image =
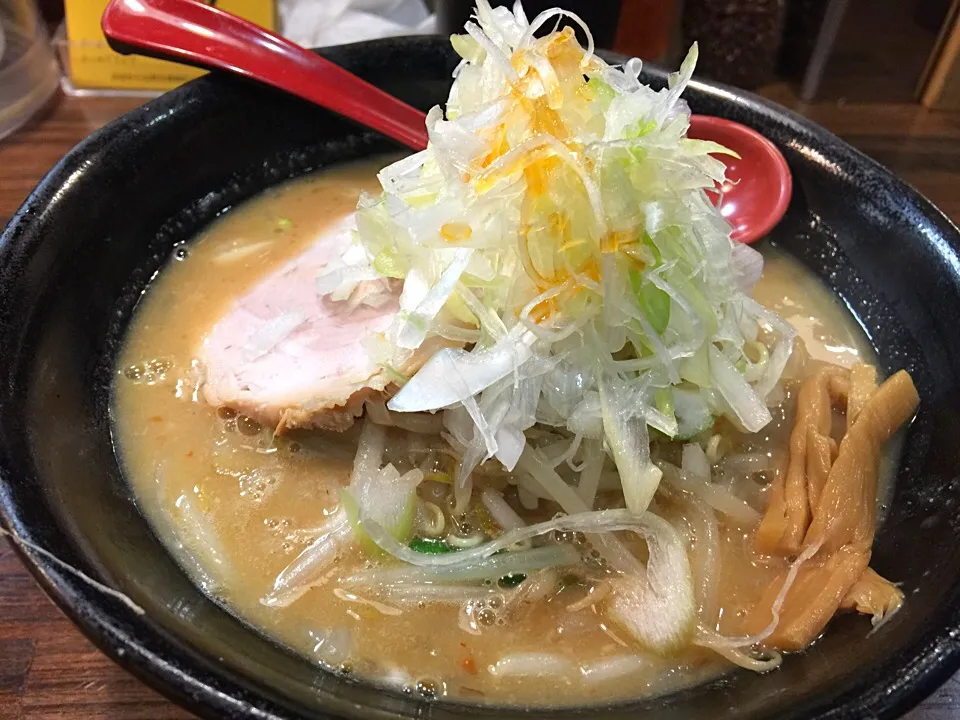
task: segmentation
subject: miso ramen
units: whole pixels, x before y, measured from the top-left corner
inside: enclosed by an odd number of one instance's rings
[[[843,305],[808,270],[766,242],[758,253],[729,241],[729,228],[703,194],[721,174],[709,148],[684,139],[686,113],[676,100],[693,67],[689,58],[671,92],[656,93],[582,49],[570,31],[535,38],[526,17],[479,3],[476,31],[453,41],[463,60],[444,116],[431,113],[429,150],[392,163],[383,159],[329,169],[273,189],[227,213],[175,254],[146,291],[132,321],[115,377],[113,416],[118,450],[145,515],[195,583],[241,618],[319,667],[426,697],[541,706],[578,704],[662,694],[736,668],[767,672],[816,641],[836,612],[862,612],[864,634],[897,611],[904,599],[893,583],[869,569],[872,543],[896,461],[895,432],[912,417],[919,399],[906,372],[881,379],[867,338]],[[513,62],[498,66],[494,46]]]

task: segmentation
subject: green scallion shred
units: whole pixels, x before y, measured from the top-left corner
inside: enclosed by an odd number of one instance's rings
[[[401,279],[405,277],[405,272],[398,264],[396,254],[384,249],[375,258],[373,264],[374,269],[383,276],[388,277]]]
[[[642,273],[632,269],[629,274],[632,289],[648,321],[656,332],[662,334],[669,324],[671,308],[671,300],[669,295],[651,282],[644,279]]]
[[[616,91],[606,82],[596,77],[591,77],[587,82],[587,87],[593,92],[596,99],[602,100],[608,103],[614,99],[617,95]]]
[[[672,392],[670,388],[659,388],[656,393],[655,398],[656,407],[660,412],[669,417],[674,416],[675,412]]]
[[[444,554],[457,551],[444,540],[436,538],[423,538],[417,537],[410,542],[409,547],[413,550],[425,554]]]

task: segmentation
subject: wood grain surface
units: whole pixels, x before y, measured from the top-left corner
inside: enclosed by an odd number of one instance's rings
[[[159,696],[103,656],[67,621],[36,586],[5,540],[0,539],[0,720],[51,720],[58,717],[80,720],[181,720],[193,717]],[[763,93],[820,123],[893,170],[927,196],[957,222],[960,217],[960,113],[930,112],[917,106],[831,103],[801,104],[788,86],[771,86]],[[0,143],[0,225],[4,224],[47,170],[75,144],[104,123],[139,104],[137,100],[61,98],[29,126]],[[946,720],[960,717],[960,679],[954,678],[908,716],[908,720]]]

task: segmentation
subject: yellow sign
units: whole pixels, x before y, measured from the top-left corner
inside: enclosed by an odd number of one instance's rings
[[[71,82],[77,87],[91,89],[105,88],[131,90],[168,90],[200,75],[203,71],[174,63],[137,56],[119,54],[109,48],[100,27],[100,20],[109,0],[66,0],[65,9]],[[275,0],[206,0],[211,4],[272,30],[276,23]]]

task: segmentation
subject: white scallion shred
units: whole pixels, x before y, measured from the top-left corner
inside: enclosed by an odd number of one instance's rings
[[[384,368],[407,368],[412,357],[423,358],[385,407],[371,402],[350,488],[343,494],[356,537],[390,556],[390,565],[370,569],[348,580],[400,599],[419,593],[447,602],[472,598],[471,584],[508,572],[528,572],[575,563],[581,555],[569,545],[533,546],[534,539],[553,531],[581,533],[619,575],[611,581],[606,613],[650,652],[667,655],[694,637],[697,610],[711,605],[709,588],[696,587],[682,535],[652,510],[663,475],[668,475],[664,493],[687,493],[711,520],[698,533],[712,536],[713,509],[742,522],[755,522],[757,512],[711,478],[720,448],[700,446],[721,415],[738,428],[754,433],[769,423],[796,333],[786,322],[748,297],[764,268],[759,253],[731,242],[731,229],[706,194],[724,179],[725,167],[716,154],[734,154],[715,143],[687,138],[691,115],[681,96],[692,77],[699,53],[695,43],[664,89],[655,90],[640,82],[640,60],[613,67],[594,55],[589,31],[575,15],[554,8],[529,21],[519,2],[512,11],[478,0],[475,17],[451,43],[460,57],[445,111],[438,106],[427,113],[428,148],[380,171],[381,195],[361,197],[353,243],[318,280],[317,290],[333,302],[356,302],[357,288],[373,281],[390,288],[403,284],[396,319],[367,346]],[[458,461],[449,470],[454,518],[469,510],[475,477],[491,470],[483,464],[495,458],[527,510],[548,499],[567,514],[527,527],[499,492],[480,480],[481,502],[504,531],[494,539],[450,553],[420,553],[407,545],[422,470],[401,473],[383,461],[386,425],[426,433],[440,426]],[[488,669],[495,675],[541,675],[568,669],[555,656],[509,655]],[[590,682],[634,672],[644,660],[627,657],[581,671]],[[681,468],[668,465],[651,452],[651,437],[687,440]],[[536,38],[537,30],[564,16],[583,28],[589,41],[583,49],[570,28]],[[748,657],[739,645],[709,638],[703,643],[745,665],[767,662]],[[648,561],[640,562],[617,533],[631,530],[647,544]],[[597,511],[602,494],[620,489],[627,508]],[[325,547],[321,536],[303,558],[313,578]],[[698,558],[698,567],[714,565],[712,551]],[[460,616],[466,632],[478,631],[468,616]]]
[[[490,674],[499,677],[536,677],[562,675],[572,669],[573,665],[571,661],[559,655],[548,653],[514,653],[503,657],[488,668]]]
[[[319,287],[334,299],[351,297],[352,287],[377,275],[402,280],[401,310],[375,346],[385,367],[399,367],[431,336],[455,345],[435,352],[388,403],[392,412],[467,411],[476,431],[457,476],[457,509],[469,499],[472,472],[493,456],[511,469],[525,449],[526,432],[543,413],[583,439],[605,439],[623,480],[628,507],[641,514],[661,479],[647,452],[648,426],[671,437],[693,437],[721,414],[750,432],[770,421],[766,403],[790,354],[794,334],[787,324],[746,296],[762,272],[762,257],[730,240],[730,227],[704,193],[724,178],[725,166],[713,155],[730,152],[715,143],[687,138],[689,112],[681,96],[694,71],[698,52],[695,44],[665,89],[655,90],[639,82],[640,61],[612,67],[579,45],[571,28],[536,38],[536,29],[563,16],[582,26],[578,17],[554,8],[529,21],[521,7],[512,12],[478,1],[475,19],[452,43],[461,57],[444,114],[438,106],[428,113],[429,148],[381,170],[382,195],[361,198],[354,241]],[[528,383],[560,364],[578,384]],[[520,403],[538,414],[509,411]]]

